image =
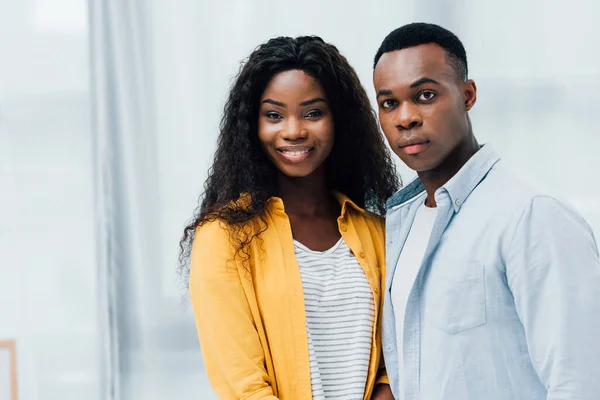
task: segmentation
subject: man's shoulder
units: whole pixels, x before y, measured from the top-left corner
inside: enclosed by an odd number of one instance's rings
[[[528,179],[526,175],[518,173],[518,171],[512,169],[503,162],[499,162],[491,169],[485,178],[474,192],[483,194],[498,207],[502,208],[513,207],[521,208],[526,207],[537,198],[551,198],[559,201],[557,198],[544,188]]]
[[[580,212],[561,195],[552,193],[545,188],[532,182],[516,173],[505,165],[501,163],[492,169],[480,186],[481,190],[479,194],[474,193],[475,197],[479,198],[480,204],[488,204],[490,212],[507,220],[517,223],[527,216],[534,216],[537,221],[562,221],[561,216],[577,223],[589,230],[591,229]]]

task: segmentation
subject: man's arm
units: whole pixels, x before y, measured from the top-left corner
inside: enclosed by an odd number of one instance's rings
[[[539,378],[548,390],[548,400],[594,400],[600,397],[600,262],[593,234],[586,222],[576,212],[551,197],[536,197],[522,215],[513,238],[507,261],[507,277],[509,286],[513,294],[518,314],[524,327],[530,356]]]

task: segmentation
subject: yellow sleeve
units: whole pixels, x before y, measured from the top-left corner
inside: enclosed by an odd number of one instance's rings
[[[380,354],[380,364],[378,369],[376,378],[375,385],[382,384],[389,384],[389,381],[382,354]],[[384,258],[385,251],[381,251],[382,255],[380,262],[381,283],[380,281],[382,297],[381,311],[383,308],[383,292],[385,291],[386,277],[386,273],[385,256]],[[380,236],[381,244],[382,247],[385,246],[385,219],[379,216],[375,216],[374,220],[377,227],[377,231]],[[381,349],[381,333],[378,336],[379,339],[378,348]],[[379,324],[377,329],[381,329],[381,324]]]
[[[240,276],[233,258],[235,251],[230,243],[228,233],[217,220],[206,224],[197,229],[192,249],[189,287],[191,300],[194,311],[199,338],[208,377],[214,390],[220,399],[230,400],[277,400],[273,393],[265,367],[265,357],[248,303],[240,280]]]

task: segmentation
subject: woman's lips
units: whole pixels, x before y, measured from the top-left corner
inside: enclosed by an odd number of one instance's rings
[[[303,161],[309,156],[313,149],[314,148],[309,148],[303,147],[305,148],[283,148],[277,149],[277,152],[287,161],[291,163],[298,163]]]

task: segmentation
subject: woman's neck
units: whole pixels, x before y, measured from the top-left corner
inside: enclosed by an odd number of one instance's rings
[[[285,206],[286,213],[290,215],[311,217],[318,216],[328,216],[333,212],[337,213],[339,206],[327,184],[326,176],[323,170],[318,170],[306,177],[296,178],[286,176],[280,173],[278,176],[278,195],[282,200]]]

